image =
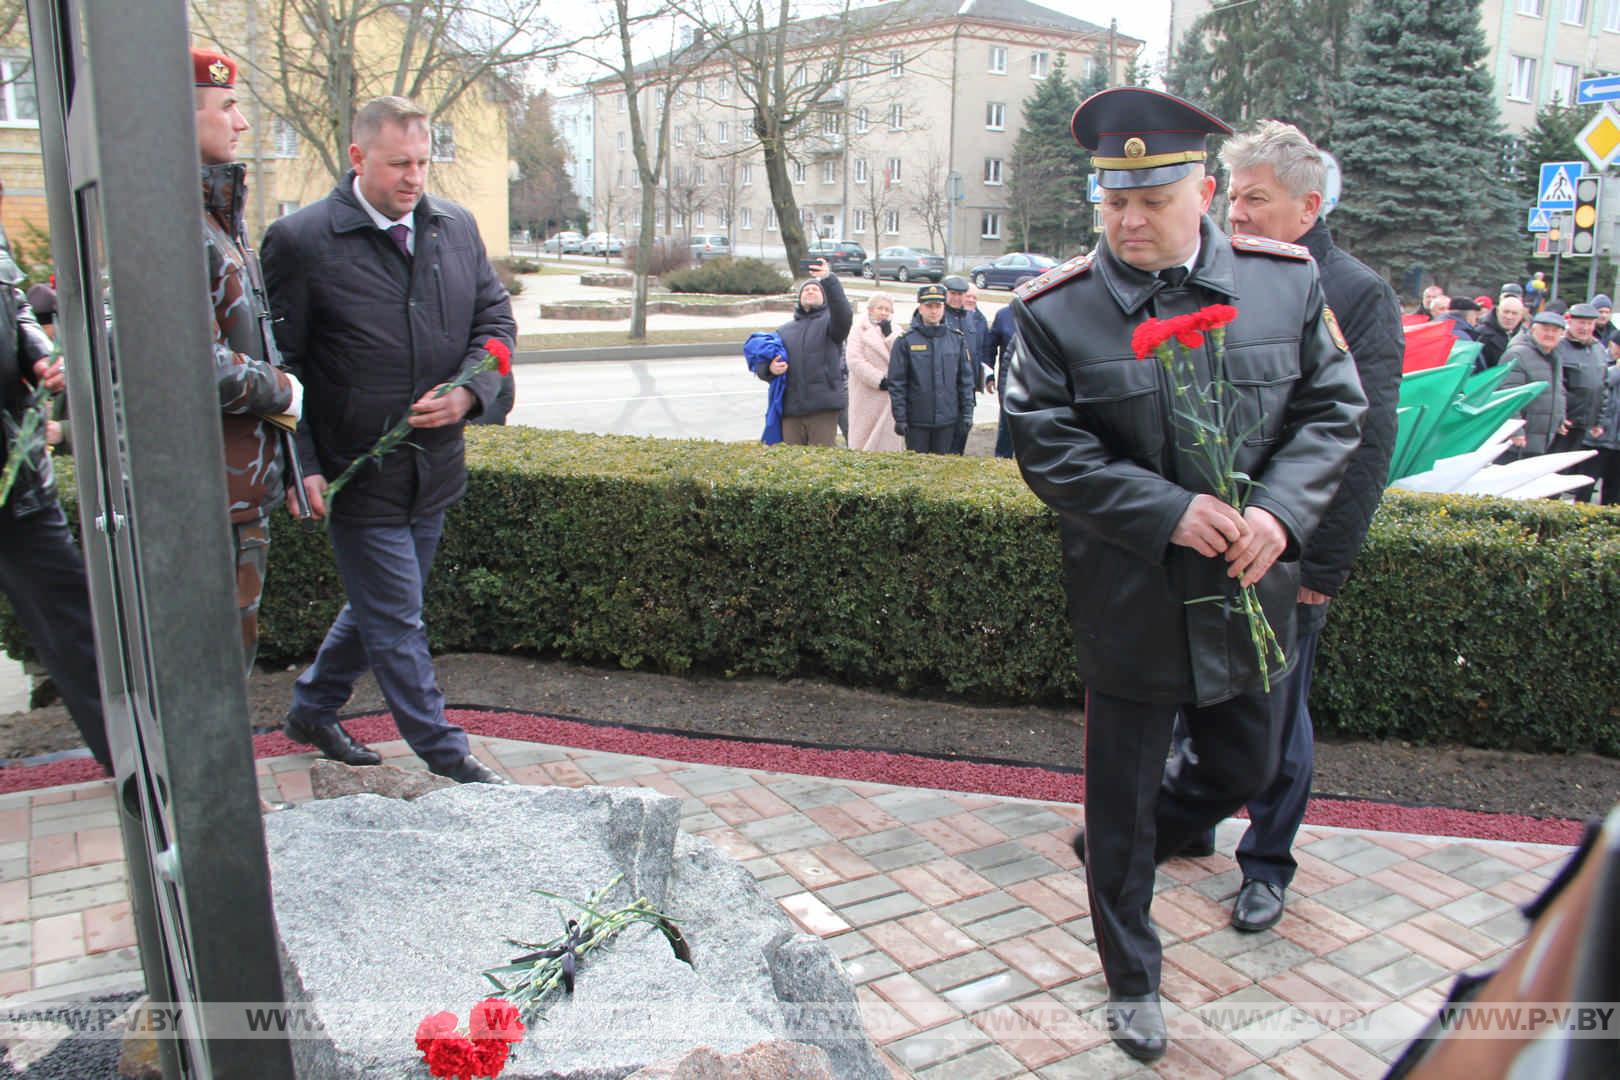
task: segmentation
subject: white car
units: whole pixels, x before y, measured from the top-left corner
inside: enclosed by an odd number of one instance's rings
[[[623,238],[615,235],[599,232],[589,234],[580,245],[579,252],[585,255],[618,255],[622,253],[624,246]]]
[[[579,253],[584,238],[576,231],[561,231],[548,238],[541,246],[541,250],[548,253]]]

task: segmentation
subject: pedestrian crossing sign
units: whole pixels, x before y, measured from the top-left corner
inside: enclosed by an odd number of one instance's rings
[[[1577,161],[1544,163],[1540,165],[1537,205],[1538,209],[1572,211],[1575,206],[1575,182],[1584,172],[1584,163]]]

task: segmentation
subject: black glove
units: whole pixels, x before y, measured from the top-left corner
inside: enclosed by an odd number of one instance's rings
[[[907,425],[902,423],[895,423],[894,428],[895,434],[901,437],[907,436]]]
[[[887,318],[878,324],[884,337],[890,336],[892,332],[892,321]]]
[[[887,391],[891,388],[891,384],[887,377],[882,377],[877,388],[881,391]]]

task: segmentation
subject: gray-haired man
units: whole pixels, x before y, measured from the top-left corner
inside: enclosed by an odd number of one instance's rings
[[[1284,894],[1297,866],[1289,850],[1303,820],[1311,784],[1314,750],[1308,700],[1317,645],[1329,602],[1345,583],[1385,486],[1396,430],[1395,414],[1404,349],[1400,307],[1392,290],[1377,274],[1336,246],[1320,215],[1326,168],[1319,150],[1294,126],[1266,120],[1253,132],[1230,138],[1219,155],[1229,172],[1230,230],[1303,245],[1316,259],[1326,300],[1342,325],[1368,403],[1360,446],[1352,456],[1337,493],[1302,554],[1295,667],[1273,692],[1285,696],[1283,759],[1272,785],[1247,805],[1251,823],[1236,852],[1244,880],[1234,905],[1233,927],[1256,932],[1274,925],[1283,914]],[[1168,775],[1174,777],[1189,749],[1182,739]]]

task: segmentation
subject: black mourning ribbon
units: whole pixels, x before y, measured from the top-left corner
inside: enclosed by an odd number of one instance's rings
[[[582,932],[576,920],[568,920],[566,924],[566,934],[561,945],[533,952],[513,959],[509,962],[515,964],[531,962],[536,960],[561,958],[565,992],[572,994],[574,987],[574,981],[579,959],[579,952],[594,938],[594,932]]]
[[[1170,288],[1175,288],[1183,286],[1191,271],[1185,266],[1175,266],[1158,271],[1156,276]]]

